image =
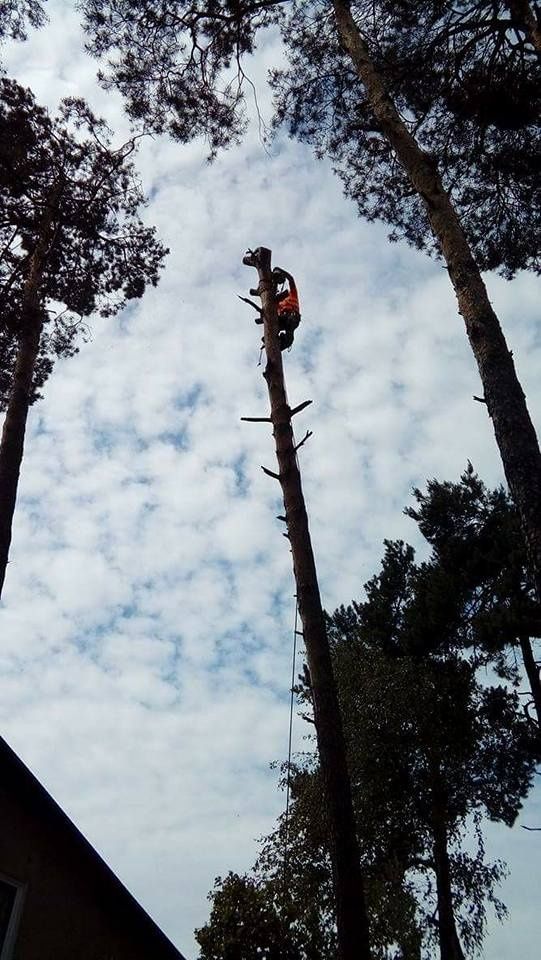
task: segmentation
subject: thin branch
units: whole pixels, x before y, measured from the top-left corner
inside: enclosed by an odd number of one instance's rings
[[[237,295],[240,300],[252,306],[261,316],[263,312],[262,307],[259,306],[249,299],[240,295]]]
[[[313,434],[313,431],[307,430],[305,435],[303,439],[298,443],[297,443],[294,448],[296,452]]]
[[[261,466],[261,468],[266,475],[277,480],[281,480],[280,475],[270,470],[263,466]]]

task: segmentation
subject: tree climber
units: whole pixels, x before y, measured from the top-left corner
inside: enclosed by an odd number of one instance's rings
[[[275,267],[272,272],[277,313],[280,347],[282,351],[292,346],[294,339],[294,331],[299,326],[301,318],[300,314],[298,293],[294,278],[291,274],[282,268]],[[259,313],[255,320],[256,324],[263,324],[264,320],[262,308],[248,298],[239,295],[239,299],[253,307]],[[248,265],[254,265],[252,256],[257,255],[258,250],[253,252],[249,250],[242,261]],[[251,295],[259,295],[259,290],[250,290]],[[282,289],[287,281],[289,290]],[[261,341],[264,343],[264,336]]]
[[[293,276],[284,269],[276,267],[273,270],[273,278],[276,283],[277,287],[283,285],[287,281],[289,289],[276,293],[277,312],[279,323],[279,343],[282,351],[292,346],[294,339],[294,331],[299,326],[301,318],[297,288]]]

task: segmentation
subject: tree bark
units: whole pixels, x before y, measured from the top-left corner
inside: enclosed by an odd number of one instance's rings
[[[513,360],[497,317],[492,307],[480,272],[449,196],[443,186],[441,178],[430,157],[421,149],[401,118],[370,55],[369,50],[355,23],[348,0],[333,0],[338,33],[364,87],[372,110],[412,185],[423,201],[431,226],[446,264],[480,374],[488,411],[492,419],[495,434],[510,491],[519,512],[538,597],[541,601],[541,455],[537,438],[525,401],[525,397],[515,371]]]
[[[41,302],[40,289],[44,268],[53,234],[54,209],[58,191],[56,190],[43,218],[37,243],[29,262],[22,298],[20,322],[21,331],[17,353],[12,387],[5,417],[0,445],[0,598],[4,584],[12,535],[12,526],[21,464],[23,456],[26,425],[31,396],[36,359],[38,354],[43,323],[43,308]]]
[[[438,916],[438,930],[441,960],[465,960],[464,955],[457,932],[454,913],[450,865],[448,851],[447,828],[447,821],[445,805],[437,762],[433,761],[431,765],[432,782],[432,800],[431,817],[434,869],[436,877],[436,881]]]
[[[528,679],[537,717],[537,722],[541,733],[541,691],[540,668],[536,663],[534,657],[531,642],[528,636],[522,635],[519,638],[522,655],[524,665]]]
[[[370,960],[367,913],[365,904],[344,736],[316,570],[291,423],[292,414],[285,391],[282,357],[278,337],[279,330],[276,310],[275,289],[271,272],[271,250],[260,248],[244,258],[244,263],[258,268],[259,280],[258,294],[262,300],[265,348],[267,359],[264,375],[268,389],[280,484],[282,489],[288,536],[291,546],[298,602],[310,674],[318,748],[329,816],[338,939],[338,953],[341,960]]]
[[[508,0],[508,6],[512,16],[524,30],[528,39],[537,52],[541,54],[541,26],[538,17],[527,0]]]
[[[450,867],[447,846],[445,823],[435,813],[433,821],[433,852],[436,878],[438,913],[438,928],[441,960],[464,960],[464,956],[456,928],[453,906]]]

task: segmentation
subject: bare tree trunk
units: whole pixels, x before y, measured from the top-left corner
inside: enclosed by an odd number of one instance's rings
[[[0,445],[0,597],[3,588],[8,560],[20,469],[23,456],[26,425],[32,390],[36,359],[38,354],[43,323],[43,311],[40,295],[40,287],[45,263],[52,234],[54,211],[52,203],[42,223],[39,240],[30,259],[23,292],[20,321],[21,332],[19,340],[12,387],[5,417]]]
[[[342,724],[317,576],[291,423],[292,411],[288,405],[284,383],[282,356],[279,344],[275,292],[271,271],[271,251],[260,247],[255,253],[245,256],[244,263],[258,268],[259,282],[258,294],[262,300],[265,346],[267,361],[264,376],[267,383],[279,473],[277,477],[282,487],[288,535],[291,547],[299,610],[302,623],[310,675],[320,762],[325,788],[331,833],[331,846],[338,935],[338,952],[341,960],[369,960],[370,955],[367,917],[363,889],[351,791]]]
[[[450,866],[448,850],[446,809],[441,787],[440,777],[437,762],[431,760],[430,764],[432,777],[432,800],[431,819],[434,867],[436,882],[438,913],[438,930],[441,960],[465,960],[464,955],[457,932],[454,912]]]
[[[508,0],[508,7],[514,19],[523,27],[528,39],[538,53],[541,53],[541,25],[538,17],[527,0]]]
[[[519,512],[538,597],[541,601],[541,457],[538,441],[525,401],[525,397],[515,371],[513,360],[497,317],[490,303],[484,282],[449,196],[431,159],[419,146],[400,117],[380,75],[371,58],[369,50],[355,23],[348,0],[333,0],[339,37],[349,55],[363,85],[375,116],[415,189],[424,203],[431,226],[445,260],[484,388],[484,393],[511,494]]]
[[[540,668],[536,663],[534,657],[531,642],[528,636],[522,635],[519,638],[522,655],[524,665],[528,679],[537,717],[537,722],[541,733],[541,691]]]

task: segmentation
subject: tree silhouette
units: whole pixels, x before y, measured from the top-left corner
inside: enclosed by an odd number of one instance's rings
[[[141,297],[147,284],[155,285],[166,251],[156,238],[154,228],[143,225],[138,213],[144,199],[130,158],[136,144],[132,141],[118,149],[111,148],[110,133],[104,122],[96,118],[81,99],[64,100],[56,119],[37,105],[31,92],[9,79],[0,80],[0,241],[2,248],[0,267],[0,402],[6,411],[0,451],[0,592],[5,576],[28,409],[52,368],[55,357],[72,355],[76,350],[81,319],[94,313],[111,318],[127,301]]]
[[[0,0],[0,44],[7,38],[18,40],[27,40],[27,27],[38,28],[44,25],[47,19],[42,3],[37,0]]]
[[[495,892],[506,871],[504,863],[486,860],[482,829],[485,818],[512,826],[532,782],[535,760],[528,748],[529,731],[516,694],[502,685],[486,686],[477,679],[475,664],[459,657],[454,649],[431,653],[405,652],[411,625],[400,611],[416,609],[416,581],[408,550],[385,553],[385,597],[398,616],[377,633],[373,628],[383,608],[380,594],[368,588],[366,600],[336,610],[327,622],[343,718],[371,932],[371,956],[376,960],[419,960],[437,945],[442,960],[462,960],[475,955],[484,941],[489,904],[502,919],[507,911]],[[219,881],[211,897],[214,907],[208,924],[196,932],[203,960],[216,957],[220,949],[237,960],[248,959],[259,946],[265,955],[266,931],[274,931],[274,948],[292,949],[298,958],[333,957],[336,951],[328,818],[321,804],[321,772],[314,754],[299,755],[291,771],[291,798],[287,828],[283,813],[275,831],[262,840],[260,854],[251,874]],[[310,720],[312,695],[309,676],[303,675],[297,689]],[[273,918],[266,926],[251,925],[256,891],[259,917]],[[419,631],[423,629],[423,605],[418,605]],[[247,928],[254,936],[244,938]]]
[[[541,691],[540,672],[532,645],[532,639],[541,637],[541,609],[536,599],[516,510],[503,489],[489,490],[469,464],[457,483],[429,480],[425,492],[415,489],[416,506],[406,508],[406,514],[416,521],[421,532],[432,548],[432,562],[421,565],[418,575],[423,584],[417,586],[418,598],[423,593],[424,625],[422,634],[418,633],[414,643],[416,650],[435,653],[442,641],[455,643],[455,649],[468,654],[478,664],[489,664],[503,678],[518,683],[520,678],[515,653],[519,648],[531,691],[531,701],[523,706],[538,736],[541,729]],[[444,608],[444,597],[447,597],[447,615],[455,626],[453,638],[441,631],[435,612]],[[449,617],[449,606],[453,602],[454,613]]]

